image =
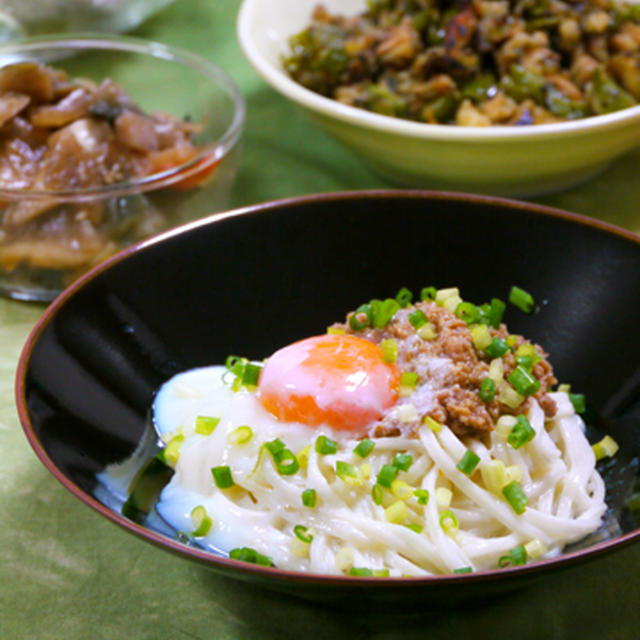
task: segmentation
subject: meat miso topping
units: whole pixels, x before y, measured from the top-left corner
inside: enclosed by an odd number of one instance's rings
[[[285,68],[294,80],[311,90],[341,102],[382,114],[423,122],[473,126],[537,124],[569,120],[616,111],[637,104],[640,99],[640,5],[609,0],[422,0],[368,0],[366,12],[353,17],[334,15],[318,4],[306,29],[290,39],[291,54],[284,60]]]
[[[108,78],[98,84],[86,79],[70,79],[63,71],[32,62],[21,62],[0,68],[0,188],[26,192],[53,192],[95,189],[118,183],[127,183],[180,165],[195,158],[199,152],[191,140],[199,125],[162,113],[145,114],[121,87]],[[87,267],[112,253],[121,237],[132,236],[134,241],[166,227],[164,216],[147,200],[139,195],[137,202],[130,201],[125,205],[105,198],[73,203],[43,197],[0,202],[0,268],[9,272],[21,264],[31,268],[74,270]]]
[[[385,357],[396,364],[403,373],[400,385],[400,400],[396,410],[389,412],[372,431],[378,437],[413,433],[427,420],[445,423],[458,435],[481,435],[491,430],[502,415],[517,415],[527,411],[531,397],[536,399],[548,418],[556,414],[556,404],[546,393],[558,382],[542,348],[519,335],[511,334],[501,320],[505,305],[496,298],[486,305],[478,306],[462,301],[456,288],[425,292],[423,301],[403,306],[395,299],[374,300],[349,313],[345,323],[333,325],[328,331],[358,335],[379,345]]]

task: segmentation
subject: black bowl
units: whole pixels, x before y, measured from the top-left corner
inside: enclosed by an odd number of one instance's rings
[[[427,602],[433,607],[456,604],[528,584],[532,580],[610,552],[640,538],[640,527],[625,504],[637,476],[637,457],[640,451],[640,333],[637,329],[637,297],[640,290],[640,239],[631,233],[569,213],[501,199],[452,194],[392,191],[336,194],[299,198],[254,206],[191,224],[125,251],[83,277],[50,306],[28,340],[19,364],[16,392],[20,417],[31,446],[51,473],[78,498],[120,526],[146,540],[226,575],[314,600],[333,603],[383,601],[392,606]],[[496,296],[504,298],[514,283],[533,293],[541,311],[531,316],[509,310],[505,319],[511,330],[530,337],[548,349],[558,377],[587,395],[592,438],[609,432],[621,446],[616,458],[602,467],[608,487],[606,526],[595,536],[558,558],[524,566],[472,574],[424,578],[374,579],[299,574],[241,563],[184,544],[160,527],[144,526],[121,515],[121,504],[100,498],[96,474],[131,455],[144,434],[154,390],[174,372],[223,361],[230,352],[261,358],[296,339],[323,332],[328,324],[367,299],[392,295],[403,285],[417,291],[425,285],[460,286],[464,298],[479,303]]]

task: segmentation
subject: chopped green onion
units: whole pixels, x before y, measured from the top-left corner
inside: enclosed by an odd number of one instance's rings
[[[527,560],[527,552],[524,545],[519,545],[509,551],[509,554],[501,557],[498,562],[498,567],[503,568],[509,566],[514,566],[525,565]]]
[[[355,454],[364,459],[371,453],[375,446],[375,442],[368,438],[363,438],[353,450]]]
[[[253,435],[251,428],[247,425],[242,425],[230,432],[227,436],[227,440],[230,444],[235,445],[239,445],[247,443],[251,439]]]
[[[233,548],[229,553],[229,557],[232,559],[264,566],[272,566],[272,560],[266,556],[249,547]]]
[[[413,294],[407,287],[402,287],[398,292],[395,299],[402,308],[407,307],[411,302],[413,298]]]
[[[517,415],[516,422],[507,438],[508,443],[516,450],[533,439],[536,434],[535,430],[531,426],[525,415]]]
[[[506,304],[502,300],[495,298],[493,298],[486,313],[486,317],[488,322],[494,329],[498,329],[502,320],[504,312],[506,308]]]
[[[473,573],[473,569],[470,565],[465,567],[461,567],[453,570],[454,575],[455,574],[464,574]]]
[[[413,494],[417,499],[418,503],[422,505],[426,505],[428,503],[429,497],[429,493],[427,490],[423,489],[418,489],[413,492]]]
[[[344,482],[350,485],[361,485],[362,481],[361,476],[356,467],[349,463],[337,459],[336,464],[336,475]]]
[[[392,464],[399,470],[408,471],[411,466],[413,460],[411,455],[407,454],[397,453],[394,457]]]
[[[489,367],[488,377],[493,380],[496,386],[500,385],[503,380],[503,375],[504,371],[503,362],[501,358],[496,358],[491,360]]]
[[[351,567],[349,571],[349,576],[362,577],[389,577],[389,570],[387,569],[374,570],[367,568]]]
[[[436,299],[437,289],[432,286],[422,288],[420,296],[422,301],[428,300],[432,301]]]
[[[424,325],[429,322],[428,318],[424,312],[420,309],[416,309],[416,310],[408,314],[408,319],[411,325],[416,329],[418,329]]]
[[[491,460],[491,461],[484,463],[480,466],[482,481],[487,489],[495,494],[500,494],[504,486],[510,482],[506,472],[505,466],[502,460]]]
[[[486,347],[485,352],[492,358],[500,358],[509,351],[509,348],[505,341],[499,338],[494,337],[490,344]]]
[[[399,303],[394,299],[388,298],[382,301],[371,301],[372,312],[373,314],[372,326],[379,329],[385,327],[390,321],[400,307]]]
[[[469,302],[461,302],[456,307],[454,312],[456,316],[464,321],[468,325],[475,324],[481,321],[481,312],[477,306]]]
[[[513,388],[505,385],[500,391],[499,396],[499,401],[508,407],[512,409],[517,409],[524,401],[524,396],[520,394]]]
[[[453,492],[449,489],[445,487],[438,487],[435,492],[435,496],[438,506],[443,507],[448,507],[451,503],[453,496]]]
[[[372,499],[374,503],[379,507],[382,503],[384,495],[383,489],[380,484],[375,484],[372,488]]]
[[[451,510],[447,509],[442,511],[439,519],[440,525],[445,532],[449,534],[453,533],[458,530],[459,526],[458,520],[454,513]]]
[[[204,506],[200,505],[194,508],[191,512],[191,519],[194,526],[194,530],[192,534],[195,537],[205,537],[210,530],[213,524],[211,519],[208,515]]]
[[[516,286],[513,286],[510,292],[508,300],[512,304],[526,313],[532,313],[535,309],[535,302],[532,296],[526,291]]]
[[[412,494],[412,487],[407,483],[403,481],[396,478],[391,484],[391,492],[396,496],[402,499],[402,500],[406,500],[410,498]]]
[[[423,526],[420,525],[416,523],[411,523],[403,525],[414,532],[418,534],[421,534],[423,530]]]
[[[496,387],[495,382],[489,377],[485,377],[482,381],[480,385],[479,392],[479,396],[482,401],[486,403],[490,403],[494,400]]]
[[[414,372],[402,372],[400,382],[400,386],[410,388],[415,388],[417,384],[418,380],[418,374]]]
[[[535,363],[534,357],[529,355],[520,356],[516,356],[516,360],[517,364],[528,371],[532,371],[533,367]]]
[[[585,412],[586,406],[585,396],[582,394],[568,393],[569,399],[574,408],[575,412],[580,414]]]
[[[466,474],[467,475],[471,475],[481,459],[471,450],[467,450],[461,459],[456,465],[457,469]]]
[[[528,498],[517,482],[513,481],[502,488],[502,493],[516,513],[520,515],[525,511],[526,506],[528,503]]]
[[[198,434],[207,436],[211,434],[220,422],[220,417],[201,416],[197,416],[195,423],[195,432]]]
[[[527,557],[533,560],[540,558],[548,552],[548,548],[546,546],[540,539],[534,539],[524,545]]]
[[[613,457],[617,453],[619,446],[615,440],[608,435],[606,435],[602,440],[592,446],[595,456],[598,461],[606,457]]]
[[[262,368],[261,366],[247,361],[242,376],[242,384],[248,387],[253,387],[257,386]]]
[[[392,339],[386,339],[381,341],[379,346],[381,353],[383,361],[389,364],[392,364],[396,362],[398,357],[398,345],[396,340],[391,338]]]
[[[338,450],[338,443],[335,441],[321,434],[316,440],[315,447],[315,451],[320,454],[323,455],[335,454]]]
[[[246,362],[246,359],[239,356],[229,355],[225,360],[225,365],[226,369],[232,372],[237,375],[241,373],[244,367],[244,362]]]
[[[420,327],[417,331],[417,335],[425,341],[429,341],[434,340],[437,336],[437,334],[433,324],[431,322],[427,322],[427,323]]]
[[[442,431],[443,425],[430,416],[426,415],[423,421],[424,425],[435,433],[439,433]]]
[[[393,465],[384,464],[381,468],[378,474],[377,479],[377,483],[383,487],[390,489],[393,481],[396,477],[398,473],[398,468]]]
[[[349,318],[349,326],[354,331],[360,331],[371,325],[373,320],[372,307],[370,304],[363,304],[356,309]]]
[[[178,461],[181,447],[184,440],[184,434],[176,434],[167,444],[165,448],[162,452],[162,461],[170,467],[175,467]]]
[[[443,288],[436,291],[435,300],[441,307],[446,299],[453,298],[460,299],[459,290],[457,287],[451,287],[449,288]]]
[[[384,510],[386,520],[391,523],[396,524],[401,524],[409,517],[410,513],[408,508],[403,500],[398,500]]]
[[[268,442],[264,444],[265,448],[272,454],[273,460],[277,471],[282,475],[293,475],[299,470],[300,465],[296,457],[291,450],[287,448],[283,442],[276,438],[275,440]]]
[[[316,490],[311,488],[312,489],[305,489],[302,493],[301,499],[303,505],[310,508],[314,508],[317,502],[317,494]]]
[[[309,544],[313,541],[314,536],[308,532],[308,528],[303,525],[296,525],[293,530],[295,535],[300,541],[304,543]]]
[[[346,332],[346,330],[340,327],[336,327],[331,326],[327,327],[326,332],[329,335],[344,335]]]
[[[211,471],[214,481],[216,485],[219,489],[226,489],[234,486],[235,483],[232,477],[231,471],[229,466],[224,465],[222,466],[211,467]]]
[[[520,395],[527,396],[534,394],[540,389],[540,382],[526,369],[519,365],[508,375],[508,380]]]
[[[492,338],[487,325],[481,324],[473,325],[470,330],[474,346],[478,350],[484,350],[492,343]]]

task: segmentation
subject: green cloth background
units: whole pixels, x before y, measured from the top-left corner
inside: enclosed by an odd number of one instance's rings
[[[640,639],[640,544],[532,584],[529,588],[474,607],[427,613],[411,610],[375,618],[366,612],[338,611],[280,596],[217,575],[139,540],[97,515],[63,489],[34,456],[20,427],[14,404],[13,386],[16,363],[24,340],[44,307],[0,299],[0,639],[93,640],[309,639],[473,638]],[[243,154],[232,202],[233,207],[293,195],[351,189],[393,187],[361,165],[357,157],[312,126],[297,109],[269,88],[251,69],[236,43],[235,22],[239,0],[179,0],[137,29],[136,35],[192,49],[219,64],[235,79],[247,100],[248,114]],[[589,215],[640,232],[640,149],[613,165],[596,180],[564,193],[536,199],[542,203]]]

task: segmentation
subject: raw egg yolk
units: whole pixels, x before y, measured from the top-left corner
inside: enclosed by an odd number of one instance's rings
[[[396,366],[383,361],[378,344],[347,334],[328,334],[305,339],[278,350],[267,361],[261,373],[258,391],[259,402],[272,414],[282,421],[298,422],[311,426],[325,424],[337,429],[357,431],[382,417],[384,411],[393,405],[397,399],[400,372]]]

